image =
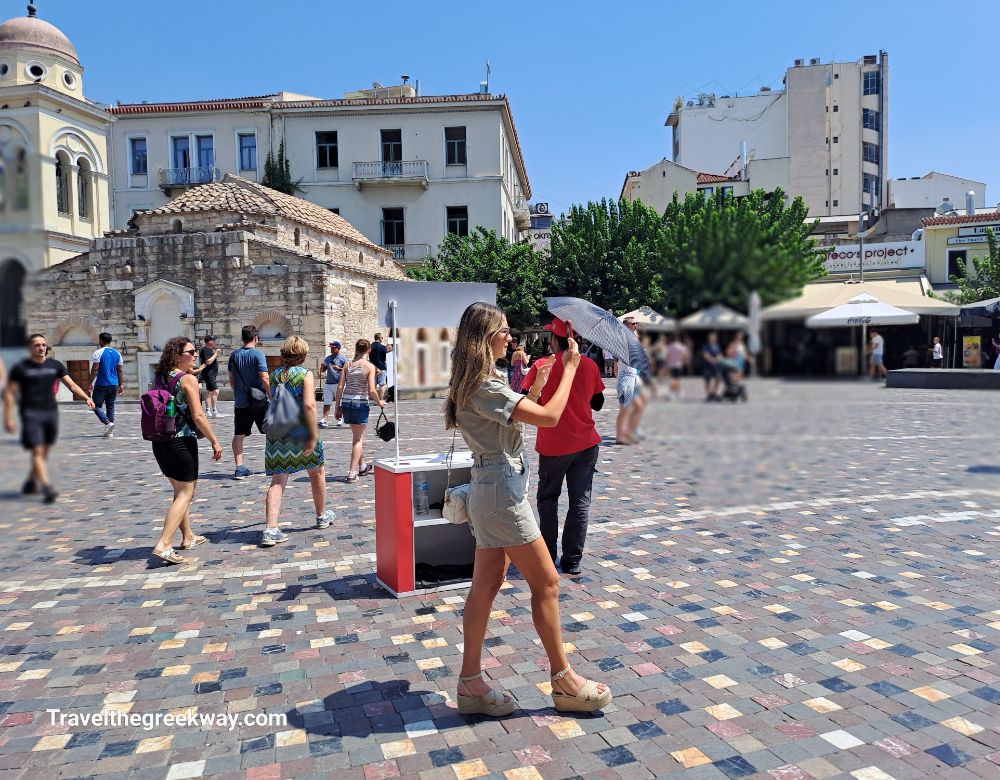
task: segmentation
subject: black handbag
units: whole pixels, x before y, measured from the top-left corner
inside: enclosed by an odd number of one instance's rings
[[[396,427],[394,422],[388,420],[383,409],[375,425],[375,433],[380,439],[386,442],[392,441],[396,435]]]

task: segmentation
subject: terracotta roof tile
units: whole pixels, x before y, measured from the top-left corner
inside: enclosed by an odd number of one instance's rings
[[[242,214],[283,217],[323,232],[345,238],[378,251],[388,253],[385,249],[374,244],[345,219],[314,203],[276,191],[265,186],[233,175],[227,175],[222,182],[211,183],[192,188],[161,207],[140,213],[163,214],[173,214],[203,211],[224,211]]]
[[[739,176],[726,176],[699,172],[697,175],[697,184],[701,184],[722,183],[726,182],[739,181]]]
[[[922,225],[927,226],[956,225],[983,222],[1000,222],[1000,211],[995,212],[981,213],[971,215],[965,214],[946,215],[942,216],[928,217],[922,219]]]

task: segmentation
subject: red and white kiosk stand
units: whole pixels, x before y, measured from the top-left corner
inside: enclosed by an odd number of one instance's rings
[[[472,566],[475,552],[474,538],[468,526],[451,524],[441,513],[448,476],[447,453],[433,453],[400,457],[400,439],[404,429],[400,427],[399,374],[397,369],[395,390],[396,456],[375,462],[376,544],[376,577],[380,585],[397,597],[423,594],[468,587],[472,576],[451,579],[445,584],[418,580],[418,564]],[[478,301],[496,303],[496,286],[491,284],[410,282],[378,282],[381,326],[391,328],[394,344],[398,344],[399,310],[407,311],[406,324],[413,327],[456,327],[466,306]],[[463,451],[454,453],[451,471],[451,486],[469,483],[472,464],[471,452]],[[417,515],[414,506],[414,488],[416,474],[424,474],[428,480],[430,511]]]
[[[398,463],[393,459],[379,460],[375,465],[376,524],[376,573],[378,582],[397,597],[468,587],[472,577],[442,585],[418,581],[417,564],[436,566],[444,564],[472,565],[474,559],[475,543],[468,524],[456,525],[443,518],[441,510],[447,479],[446,453],[402,457]],[[455,453],[451,473],[453,486],[469,482],[472,463],[470,452]],[[414,507],[415,475],[419,473],[424,474],[428,480],[430,511],[416,515]]]

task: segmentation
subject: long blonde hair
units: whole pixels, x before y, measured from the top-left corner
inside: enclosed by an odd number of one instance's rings
[[[474,393],[495,371],[495,361],[491,345],[492,336],[502,328],[505,316],[502,310],[490,304],[478,302],[467,307],[462,316],[458,329],[453,356],[448,396],[444,406],[446,429],[457,428],[457,412],[465,407]]]

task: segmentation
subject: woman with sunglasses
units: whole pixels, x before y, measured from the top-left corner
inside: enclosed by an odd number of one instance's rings
[[[458,707],[461,714],[509,715],[516,707],[512,695],[494,690],[482,679],[481,659],[486,630],[494,599],[504,581],[508,557],[530,587],[532,618],[550,665],[553,703],[558,711],[592,712],[607,706],[613,696],[607,686],[583,679],[569,665],[562,642],[558,604],[559,578],[527,498],[528,465],[523,449],[523,425],[555,428],[566,406],[581,354],[568,322],[569,347],[563,354],[564,371],[557,390],[544,406],[536,402],[549,375],[550,365],[541,366],[527,398],[511,389],[495,365],[512,337],[503,310],[486,303],[474,303],[464,311],[458,331],[445,410],[446,428],[460,430],[474,457],[467,507],[476,546],[473,580],[463,613],[464,653],[458,688]]]
[[[152,450],[161,471],[173,486],[173,500],[167,512],[161,535],[153,550],[153,556],[163,563],[170,565],[185,563],[185,559],[177,553],[172,545],[173,535],[180,529],[183,542],[176,549],[188,550],[206,541],[204,536],[195,535],[191,527],[189,513],[198,478],[198,462],[197,431],[201,432],[210,443],[213,451],[212,461],[220,461],[223,450],[207,419],[201,404],[198,378],[190,372],[195,367],[197,351],[192,342],[182,337],[169,339],[153,372],[158,386],[165,387],[172,393],[177,426],[173,439],[153,442]]]

